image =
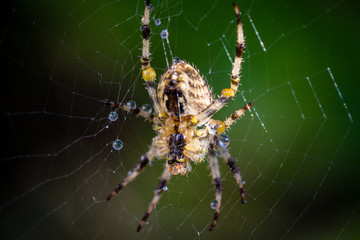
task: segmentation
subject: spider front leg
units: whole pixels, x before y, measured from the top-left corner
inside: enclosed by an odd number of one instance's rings
[[[155,115],[151,113],[151,108],[149,105],[150,111],[146,111],[141,108],[133,107],[128,104],[120,104],[118,108],[122,110],[130,113],[131,114],[136,115],[137,118],[138,116],[142,117],[146,120],[150,122],[156,123],[157,118],[155,118]]]
[[[211,226],[209,227],[209,231],[212,231],[216,224],[218,219],[221,204],[222,192],[222,186],[221,182],[219,166],[215,150],[215,143],[211,143],[208,156],[209,158],[209,162],[214,183],[215,191],[216,195],[215,199],[216,203],[215,211]]]
[[[146,87],[151,100],[154,107],[155,113],[158,114],[162,112],[161,107],[158,101],[156,93],[155,85],[156,73],[154,69],[150,65],[150,37],[151,29],[149,24],[150,22],[150,12],[149,10],[150,0],[145,0],[145,6],[144,15],[142,19],[142,25],[141,29],[143,41],[142,54],[141,60],[142,68],[142,76],[145,81]]]
[[[108,196],[106,200],[108,201],[112,199],[115,195],[129,183],[135,179],[141,171],[142,170],[148,165],[148,163],[152,161],[156,154],[156,150],[153,148],[151,148],[148,153],[145,154],[140,157],[140,159],[135,167],[129,175],[119,184],[117,186],[109,196]]]
[[[245,41],[243,32],[243,28],[241,20],[241,14],[239,10],[237,4],[233,3],[235,13],[237,21],[237,38],[236,53],[233,65],[231,77],[231,88],[223,89],[220,97],[212,103],[209,107],[204,110],[193,120],[197,125],[201,125],[205,123],[209,118],[223,107],[234,97],[238,89],[240,83],[240,79],[241,63],[243,59],[242,56],[244,51],[245,45]]]
[[[169,165],[167,164],[165,164],[165,168],[161,176],[161,178],[159,183],[154,192],[154,196],[151,202],[140,223],[137,228],[137,232],[139,232],[149,216],[153,210],[154,208],[155,210],[156,206],[162,195],[162,194],[165,190],[166,185],[169,180],[171,175],[169,169]]]
[[[157,122],[154,114],[150,113],[152,112],[151,106],[147,104],[142,106],[141,108],[137,108],[136,105],[136,103],[132,101],[127,102],[126,104],[122,103],[121,103],[118,105],[116,104],[112,101],[109,101],[105,102],[106,105],[111,107],[112,109],[112,111],[116,111],[119,109],[129,113],[136,116],[137,117],[142,117],[147,121],[152,122],[156,124]]]

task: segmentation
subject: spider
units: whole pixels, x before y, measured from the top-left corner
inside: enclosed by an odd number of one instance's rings
[[[213,230],[217,222],[221,205],[222,187],[217,157],[218,153],[226,162],[235,179],[241,193],[241,203],[246,203],[245,192],[241,175],[235,162],[224,145],[219,143],[219,136],[226,130],[251,107],[253,103],[248,103],[246,106],[235,112],[224,122],[210,118],[234,97],[239,85],[242,56],[244,49],[244,38],[240,12],[235,2],[233,5],[237,21],[237,37],[236,54],[231,75],[231,88],[221,90],[221,96],[214,100],[211,91],[204,80],[192,66],[179,58],[175,58],[172,64],[161,77],[156,92],[155,86],[156,72],[150,65],[150,19],[150,0],[146,0],[141,30],[143,42],[141,61],[142,67],[142,75],[155,112],[154,114],[127,104],[120,104],[118,108],[144,118],[153,123],[156,134],[148,151],[142,156],[133,170],[114,190],[107,198],[107,201],[111,200],[119,191],[136,178],[141,171],[155,158],[166,159],[165,167],[159,183],[155,189],[154,196],[137,228],[138,233],[156,206],[170,179],[171,175],[186,174],[191,170],[191,162],[201,163],[207,154],[209,162],[215,189],[215,211],[209,231]],[[114,102],[108,104],[115,108]]]

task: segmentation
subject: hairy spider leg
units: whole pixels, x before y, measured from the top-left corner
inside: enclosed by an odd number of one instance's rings
[[[237,37],[236,54],[233,65],[231,79],[231,88],[223,89],[220,97],[212,103],[209,107],[204,110],[198,115],[194,121],[198,126],[202,125],[214,114],[226,105],[235,95],[238,89],[240,82],[240,78],[241,64],[243,59],[242,56],[244,51],[245,45],[245,41],[243,31],[243,26],[241,20],[241,14],[236,3],[233,3],[235,13],[237,20]]]
[[[139,108],[132,108],[126,104],[123,104],[123,103],[119,105],[118,109],[120,109],[136,116],[137,117],[142,117],[146,120],[150,122],[151,122],[155,123],[156,121],[155,115],[150,112],[144,111],[143,109]]]
[[[231,156],[229,152],[226,148],[221,146],[222,145],[217,144],[218,149],[219,147],[220,152],[220,156],[226,161],[230,171],[232,172],[235,179],[239,188],[241,196],[241,203],[244,204],[247,202],[245,196],[245,189],[243,185],[244,185],[242,179],[242,175],[241,175],[237,166],[235,163],[235,159],[232,157]]]
[[[231,125],[235,123],[237,119],[241,118],[245,113],[246,111],[250,109],[253,104],[252,101],[245,106],[239,110],[238,110],[231,115],[231,117],[227,118],[224,123],[225,124],[225,128],[229,128]]]
[[[135,167],[130,173],[122,182],[123,183],[118,184],[111,194],[109,194],[106,200],[108,201],[112,199],[115,195],[129,183],[135,179],[138,175],[148,164],[148,163],[152,161],[156,154],[156,150],[153,148],[151,148],[148,153],[145,154],[140,157],[140,159]]]
[[[209,231],[212,231],[216,224],[218,219],[221,204],[222,194],[222,186],[221,182],[219,166],[215,150],[215,143],[212,143],[209,152],[208,156],[213,180],[214,181],[215,193],[215,198],[216,204],[214,216],[210,228],[209,226]]]
[[[145,6],[144,15],[142,19],[142,25],[141,29],[143,42],[141,62],[142,66],[142,76],[145,82],[147,90],[153,105],[156,114],[162,113],[162,109],[159,103],[157,98],[155,86],[156,74],[155,70],[150,66],[150,37],[151,29],[149,24],[150,22],[150,12],[149,10],[150,0],[145,0]]]
[[[165,164],[165,168],[161,176],[160,181],[154,192],[154,196],[140,223],[137,228],[137,232],[139,232],[144,224],[151,213],[155,208],[161,197],[163,192],[165,191],[165,188],[167,183],[170,179],[171,174],[169,170],[169,165],[167,164]]]

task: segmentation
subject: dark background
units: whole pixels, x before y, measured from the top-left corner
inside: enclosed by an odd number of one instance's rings
[[[246,182],[248,204],[241,205],[237,187],[225,164],[221,162],[224,189],[223,204],[218,224],[212,233],[207,230],[213,215],[210,203],[214,198],[213,186],[206,162],[193,166],[193,171],[186,176],[174,176],[156,209],[139,234],[135,230],[151,199],[163,167],[163,160],[157,160],[111,202],[105,202],[106,197],[146,151],[154,134],[150,124],[120,111],[118,121],[111,123],[106,119],[111,109],[104,104],[106,99],[118,102],[134,100],[139,106],[150,102],[140,75],[139,58],[142,46],[140,24],[144,6],[142,1],[2,1],[0,5],[2,22],[0,32],[1,83],[1,113],[3,121],[0,167],[1,171],[0,232],[2,238],[49,239],[119,239],[124,238],[173,239],[358,239],[360,235],[359,226],[360,123],[359,98],[359,6],[352,1],[237,1],[243,16],[246,45],[240,89],[235,100],[214,117],[222,120],[251,100],[255,107],[228,132],[230,139],[230,152],[236,159]],[[169,1],[153,1],[152,18],[161,20],[161,25],[156,26],[152,20],[152,65],[160,76],[166,69],[166,59],[171,62],[171,55],[180,57],[194,64],[212,87],[215,96],[228,86],[235,49],[236,25],[231,1]],[[124,148],[115,152],[110,145],[117,137],[123,141]],[[169,42],[160,40],[160,32],[166,28],[169,32]],[[255,27],[264,45],[263,49],[255,32]],[[332,80],[328,67],[333,75],[336,85]]]

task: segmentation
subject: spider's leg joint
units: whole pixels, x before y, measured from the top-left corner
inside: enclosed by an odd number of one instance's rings
[[[246,45],[242,43],[238,43],[236,46],[236,57],[237,57],[241,58],[244,51],[245,46]]]
[[[214,181],[215,189],[217,193],[218,191],[218,193],[222,191],[224,189],[222,188],[221,179],[219,178],[215,178]]]
[[[145,66],[142,71],[142,75],[143,79],[147,82],[152,82],[154,81],[156,77],[156,73],[154,69],[153,68],[149,66]]]
[[[136,109],[133,109],[129,112],[132,112],[130,113],[136,115],[137,114],[141,111],[140,110],[139,108],[134,108]]]
[[[198,123],[198,118],[195,116],[191,118],[191,122],[194,126],[195,125]]]
[[[227,161],[227,164],[230,170],[234,173],[236,173],[238,170],[237,165],[236,167],[234,158],[230,157]]]
[[[149,159],[145,153],[144,155],[142,155],[138,164],[137,172],[138,170],[138,172],[142,170],[149,162]]]
[[[240,81],[240,77],[238,76],[231,76],[231,82],[235,84],[237,83],[238,85]]]
[[[234,2],[233,1],[233,5],[237,20],[238,25],[240,22],[241,24],[241,12],[240,12],[238,7],[236,3]]]
[[[230,98],[234,96],[236,92],[231,88],[227,88],[229,89],[223,89],[222,91],[220,99],[221,99],[221,97]]]
[[[141,61],[140,59],[142,66],[148,66],[150,62],[150,59],[145,57],[141,57]]]
[[[144,39],[148,40],[150,37],[151,29],[149,25],[142,25],[141,29],[142,33],[142,35],[143,39]]]

